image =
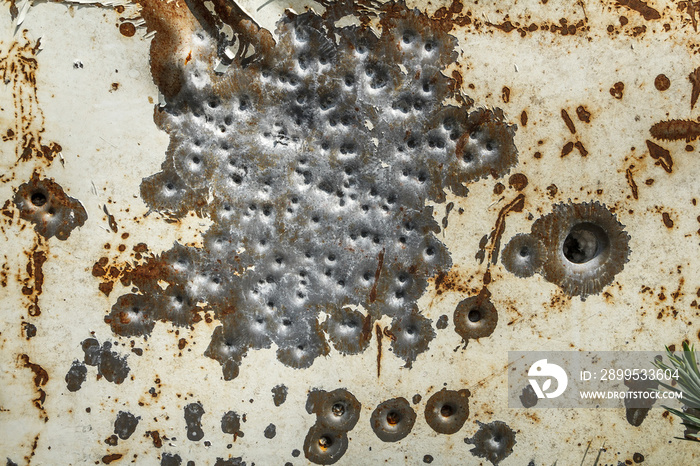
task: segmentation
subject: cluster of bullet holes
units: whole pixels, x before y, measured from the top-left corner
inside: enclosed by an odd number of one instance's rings
[[[40,179],[38,174],[34,173],[30,181],[19,186],[14,197],[14,202],[19,211],[20,218],[32,222],[37,233],[47,239],[55,236],[58,240],[66,240],[74,229],[83,225],[87,219],[87,213],[79,201],[67,195],[59,184],[50,179]]]
[[[344,389],[337,389],[330,392],[322,390],[315,390],[309,393],[307,400],[306,409],[309,414],[316,414],[316,421],[307,434],[304,443],[303,450],[306,458],[313,463],[326,465],[335,463],[344,455],[348,446],[348,440],[347,433],[354,428],[360,417],[361,405],[351,393]]]
[[[241,359],[251,350],[276,346],[278,361],[295,368],[309,368],[317,357],[329,354],[329,341],[340,354],[356,354],[368,347],[373,322],[385,315],[392,317],[392,350],[409,367],[435,336],[431,321],[418,310],[417,301],[427,287],[427,278],[452,267],[449,252],[435,235],[440,229],[427,202],[445,202],[447,189],[460,196],[467,196],[467,184],[487,176],[503,177],[517,161],[514,133],[499,110],[471,109],[471,103],[441,71],[457,60],[456,40],[425,15],[397,1],[377,6],[382,26],[380,36],[365,26],[337,26],[312,12],[299,15],[289,12],[278,24],[276,45],[262,50],[244,67],[235,61],[223,72],[214,72],[218,40],[203,29],[187,38],[192,54],[176,90],[162,89],[166,102],[156,110],[156,123],[170,135],[170,144],[160,172],[142,180],[141,196],[151,209],[177,219],[192,211],[208,216],[213,222],[200,248],[178,245],[142,266],[153,272],[135,283],[137,292],[120,297],[106,320],[117,334],[126,336],[149,335],[158,319],[180,326],[192,326],[200,312],[211,311],[221,325],[215,329],[205,355],[220,362],[225,381],[237,377]],[[342,446],[342,439],[326,453]],[[328,318],[318,321],[322,310]]]
[[[617,274],[622,271],[629,255],[629,237],[624,228],[612,212],[599,202],[590,203],[564,203],[555,205],[552,212],[538,219],[533,223],[530,234],[518,234],[503,249],[502,262],[507,270],[519,277],[528,277],[538,272],[548,281],[557,285],[570,296],[579,296],[583,299],[590,295],[599,293],[612,282]]]
[[[120,384],[125,380],[131,369],[127,366],[126,356],[121,356],[117,353],[111,350],[112,346],[111,342],[104,342],[101,346],[98,340],[92,338],[88,338],[81,343],[84,354],[84,358],[82,362],[76,360],[72,364],[65,377],[66,384],[69,391],[74,392],[80,390],[87,377],[87,366],[96,366],[98,371],[98,376],[103,377],[108,381],[116,384]]]

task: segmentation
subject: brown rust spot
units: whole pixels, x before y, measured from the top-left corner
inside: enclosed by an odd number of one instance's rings
[[[31,362],[29,356],[25,354],[21,354],[20,359],[22,363],[22,367],[30,369],[34,373],[33,382],[38,394],[37,398],[33,400],[33,404],[41,413],[40,417],[46,422],[48,422],[48,417],[43,405],[46,398],[46,393],[42,388],[49,380],[49,376],[46,370],[45,370],[39,365]]]
[[[577,116],[579,120],[585,123],[590,123],[590,121],[591,113],[583,106],[578,106],[576,110]]]
[[[660,13],[645,2],[641,0],[617,0],[617,4],[628,8],[638,12],[642,15],[644,19],[648,21],[653,20],[660,19],[661,17]]]
[[[685,140],[688,142],[697,139],[700,135],[700,123],[692,120],[684,120],[675,119],[658,122],[650,128],[650,132],[653,138],[661,140],[666,140],[670,141],[675,140]]]
[[[667,212],[663,212],[662,215],[662,219],[665,226],[670,229],[673,228],[674,224],[673,220],[671,219],[669,214]]]
[[[494,194],[499,195],[503,193],[505,189],[505,186],[501,183],[499,182],[494,185],[493,192]]]
[[[691,100],[690,104],[691,106],[691,110],[693,109],[700,95],[700,67],[697,67],[688,77],[692,85],[691,96]]]
[[[118,231],[118,227],[115,219],[113,215],[110,214],[108,210],[106,205],[103,205],[103,210],[106,215],[107,215],[109,227],[115,233],[119,232]]]
[[[187,344],[187,340],[183,338],[180,338],[178,342],[178,348],[179,350],[183,350],[186,346]]]
[[[582,157],[586,157],[588,154],[588,152],[584,146],[580,141],[577,141],[574,145],[574,146],[579,152]]]
[[[655,88],[660,91],[666,91],[670,86],[670,81],[668,77],[664,74],[661,74],[657,75],[654,81]]]
[[[648,148],[651,157],[656,160],[655,165],[660,165],[666,172],[670,173],[672,172],[673,162],[669,151],[651,141],[646,140],[646,144]]]
[[[136,28],[134,24],[130,22],[125,22],[119,25],[119,30],[122,35],[126,37],[130,37],[134,36],[136,32]]]
[[[156,448],[162,448],[163,443],[159,433],[158,431],[147,431],[145,434],[146,437],[150,436],[152,440],[153,444]]]
[[[528,120],[528,115],[526,111],[524,110],[523,110],[520,117],[521,124],[524,128],[527,124]]]
[[[567,127],[572,134],[576,134],[576,129],[574,124],[568,113],[565,109],[561,109],[561,116]]]
[[[623,98],[624,90],[624,83],[620,82],[616,82],[610,89],[609,91],[611,95],[612,96],[618,100]]]
[[[105,464],[109,464],[122,458],[123,456],[122,454],[118,454],[114,453],[116,454],[111,454],[103,456],[101,461]]]
[[[511,176],[508,181],[509,185],[518,192],[523,190],[528,184],[528,177],[521,173],[516,173]]]
[[[504,86],[502,89],[502,98],[504,103],[509,103],[510,99],[510,95],[511,91],[508,87]]]
[[[633,198],[636,200],[638,199],[638,187],[633,177],[632,169],[634,166],[632,165],[626,169],[626,176],[627,182],[629,185],[632,191]]]
[[[574,147],[574,143],[572,142],[567,142],[562,148],[561,152],[560,157],[564,157],[571,153]]]

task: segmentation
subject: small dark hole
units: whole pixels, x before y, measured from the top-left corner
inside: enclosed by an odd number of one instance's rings
[[[195,156],[192,158],[192,162],[197,165],[201,163],[201,159],[197,156]]]
[[[335,403],[331,408],[332,414],[338,417],[344,415],[345,411],[345,405],[342,403]]]
[[[440,414],[444,417],[449,417],[453,415],[455,410],[454,410],[453,406],[449,405],[450,404],[446,404],[442,406],[440,410]]]
[[[528,247],[526,246],[525,246],[521,248],[519,252],[520,257],[522,257],[524,258],[529,256],[530,255],[530,251]]]
[[[390,411],[387,415],[386,419],[388,424],[394,426],[399,423],[401,418],[400,414],[394,411]]]
[[[289,318],[285,318],[282,320],[282,324],[285,326],[290,326],[292,323],[290,319]]]
[[[481,313],[479,310],[475,309],[473,310],[472,310],[468,313],[468,317],[469,321],[475,323],[480,321],[481,319]]]
[[[40,207],[46,204],[47,200],[47,198],[45,194],[41,192],[36,192],[31,195],[31,203],[38,207]]]
[[[333,442],[331,438],[327,436],[321,436],[318,441],[319,445],[320,448],[325,451],[326,450],[332,446]]]

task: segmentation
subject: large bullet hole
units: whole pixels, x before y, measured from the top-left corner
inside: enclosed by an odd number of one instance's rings
[[[612,212],[599,202],[576,204],[572,203],[555,205],[552,212],[533,222],[531,235],[522,235],[527,241],[530,236],[538,240],[533,244],[538,244],[544,249],[547,260],[542,262],[536,270],[542,274],[545,279],[560,286],[567,294],[585,299],[588,295],[600,292],[613,281],[616,274],[622,271],[629,255],[629,237]],[[506,251],[504,250],[504,264],[508,268],[506,261]],[[519,234],[509,244],[506,249],[520,236]]]
[[[469,390],[465,389],[458,391],[443,389],[437,392],[428,399],[425,410],[425,419],[429,426],[436,432],[442,434],[452,434],[460,430],[466,421],[469,415],[468,399],[470,395]]]
[[[575,225],[565,239],[563,246],[563,251],[564,257],[572,263],[581,264],[588,262],[596,258],[608,248],[609,244],[608,236],[602,228],[596,225],[589,223]]]

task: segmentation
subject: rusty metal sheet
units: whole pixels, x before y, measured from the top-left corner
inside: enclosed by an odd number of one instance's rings
[[[536,410],[508,408],[508,350],[655,351],[697,341],[700,280],[695,260],[700,232],[697,98],[700,91],[696,1],[535,1],[439,2],[163,1],[20,1],[6,2],[0,24],[0,149],[2,153],[0,176],[0,456],[10,464],[443,464],[695,464],[698,453],[677,418],[658,406],[648,411],[571,409]]]

